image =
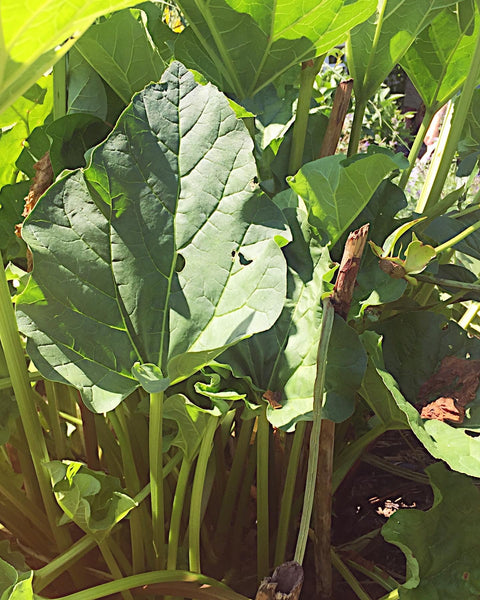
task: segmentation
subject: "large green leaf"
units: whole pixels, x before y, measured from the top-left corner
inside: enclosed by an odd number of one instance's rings
[[[114,408],[146,376],[163,387],[187,377],[238,340],[271,327],[282,310],[285,296],[286,263],[278,244],[284,244],[290,235],[281,211],[255,189],[256,172],[251,139],[243,123],[236,119],[225,97],[211,85],[199,86],[181,63],[172,63],[159,84],[151,85],[135,97],[131,106],[123,113],[110,137],[93,152],[90,168],[70,174],[53,185],[36,207],[22,230],[34,254],[34,275],[18,302],[19,327],[28,336],[28,354],[46,377],[79,387],[88,406],[100,413]]]
[[[303,198],[307,205],[309,213],[309,221],[323,237],[324,242],[333,246],[365,207],[384,177],[394,170],[407,167],[407,163],[403,155],[394,155],[387,152],[358,155],[352,159],[348,159],[342,154],[327,157],[305,164],[296,175],[287,180],[292,189]]]
[[[0,114],[32,85],[60,58],[70,49],[75,42],[98,16],[136,4],[129,0],[2,0],[0,8]]]
[[[354,28],[350,33],[347,44],[347,53],[349,70],[354,80],[354,88],[357,101],[365,101],[371,97],[422,31],[429,25],[441,9],[456,3],[451,0],[382,0],[378,5],[377,12],[371,16],[368,20]]]
[[[268,419],[275,426],[291,431],[297,422],[312,419],[313,389],[316,371],[316,359],[321,319],[321,296],[332,289],[330,282],[334,273],[327,249],[321,246],[311,234],[303,204],[290,189],[276,196],[274,201],[283,209],[293,234],[293,242],[283,249],[288,262],[287,281],[287,301],[279,318],[271,329],[242,342],[223,354],[218,360],[229,365],[235,376],[248,377],[259,390],[270,390],[281,394],[280,409],[267,408]],[[339,318],[335,318],[329,349],[325,386],[326,390],[324,416],[338,422],[348,418],[354,410],[354,394],[361,382],[366,365],[366,356],[355,331]],[[342,375],[349,372],[348,379]]]
[[[144,86],[153,81],[158,81],[166,66],[157,49],[152,43],[145,26],[137,17],[139,11],[125,10],[113,15],[104,21],[94,25],[86,32],[76,44],[76,48],[97,73],[102,77],[125,103],[129,103],[134,93],[140,91]]]
[[[54,492],[57,501],[67,517],[72,520],[85,532],[101,539],[109,532],[111,528],[128,514],[131,510],[137,506],[136,502],[125,493],[120,486],[119,480],[102,472],[90,470],[80,463],[72,462],[66,464],[59,461],[51,461],[47,466],[51,474]]]
[[[190,67],[200,71],[223,90],[240,98],[251,97],[291,67],[321,54],[344,42],[349,30],[369,17],[375,9],[376,0],[306,0],[300,3],[292,0],[215,0],[207,2],[203,0],[182,0],[178,2],[190,25],[178,37],[175,46],[175,56]]]
[[[423,30],[401,60],[401,64],[419,93],[425,105],[430,111],[435,112],[449,100],[463,84],[470,67],[470,60],[474,50],[479,31],[479,15],[473,11],[468,19],[463,22],[459,21],[458,16],[453,9],[446,9],[439,14],[427,28]],[[474,31],[470,29],[475,25]]]
[[[425,512],[413,509],[407,509],[396,511],[382,528],[382,534],[385,540],[399,547],[407,558],[407,575],[405,583],[399,588],[399,600],[477,600],[480,595],[480,568],[478,558],[478,542],[480,531],[480,492],[470,479],[462,475],[448,471],[440,462],[426,468],[434,493],[434,502],[432,508]]]

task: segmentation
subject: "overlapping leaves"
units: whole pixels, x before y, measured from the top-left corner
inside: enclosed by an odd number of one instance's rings
[[[339,43],[343,43],[349,30],[369,17],[375,9],[376,0],[307,0],[301,3],[291,0],[215,0],[207,3],[202,0],[182,0],[178,2],[190,26],[180,34],[175,46],[175,56],[188,66],[200,71],[223,90],[240,98],[250,97],[274,80],[291,67],[326,52]]]
[[[330,283],[335,270],[327,250],[312,236],[303,204],[292,191],[288,190],[276,196],[275,200],[285,213],[293,234],[293,242],[284,248],[288,264],[287,281],[287,300],[279,319],[271,329],[239,344],[221,356],[218,361],[229,364],[235,375],[249,378],[256,387],[264,391],[268,389],[280,393],[282,407],[275,409],[268,406],[267,417],[274,426],[292,430],[297,421],[312,419],[313,387],[316,370],[316,359],[321,319],[321,296],[332,289]],[[361,382],[366,365],[366,356],[355,331],[340,318],[336,318],[328,352],[324,417],[339,422],[351,415],[354,409],[354,394]]]
[[[243,124],[236,119],[224,96],[211,86],[197,85],[192,76],[180,63],[172,63],[159,84],[152,85],[136,96],[107,140],[93,152],[91,165],[85,172],[77,171],[57,182],[36,206],[23,231],[34,253],[34,274],[18,305],[19,325],[28,338],[27,351],[45,376],[79,387],[89,408],[101,412],[110,410],[149,376],[151,385],[165,387],[190,375],[226,348],[245,337],[269,328],[279,316],[284,303],[286,263],[278,244],[283,245],[290,236],[281,211],[254,189],[255,165],[252,153],[252,142]]]

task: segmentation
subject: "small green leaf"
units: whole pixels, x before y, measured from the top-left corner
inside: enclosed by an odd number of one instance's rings
[[[399,589],[399,599],[404,600],[477,600],[480,594],[480,569],[478,559],[478,534],[480,530],[480,492],[471,479],[460,474],[448,471],[442,463],[436,463],[426,468],[434,493],[434,502],[432,508],[425,512],[414,509],[405,509],[396,511],[382,528],[382,534],[386,541],[398,546],[406,556],[407,564],[407,579]]]
[[[148,393],[159,393],[165,391],[170,384],[170,380],[164,377],[160,368],[156,365],[150,363],[142,364],[136,362],[132,368],[132,374],[139,382]]]
[[[58,503],[67,517],[76,523],[83,531],[94,536],[98,539],[103,539],[114,525],[126,516],[136,506],[136,502],[126,494],[120,486],[119,480],[102,472],[90,470],[80,463],[63,463],[59,461],[53,461],[47,465],[51,475],[55,496]]]
[[[426,267],[436,256],[435,250],[432,246],[426,245],[416,239],[408,245],[405,254],[405,261],[403,265],[407,274],[417,274],[422,272]]]

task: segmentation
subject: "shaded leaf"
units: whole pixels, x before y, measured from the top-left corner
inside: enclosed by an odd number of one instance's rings
[[[266,198],[253,190],[252,182],[256,174],[251,139],[242,122],[236,119],[224,96],[210,85],[200,87],[180,63],[171,63],[160,84],[152,85],[136,96],[107,140],[93,151],[91,166],[83,172],[74,172],[54,184],[33,211],[23,230],[34,255],[34,275],[17,304],[19,325],[28,337],[28,354],[46,377],[81,388],[84,400],[91,409],[100,412],[109,411],[140,384],[130,373],[135,362],[155,364],[172,383],[186,378],[231,345],[248,336],[271,327],[282,310],[285,296],[285,260],[278,244],[285,244],[290,236],[281,212]]]
[[[434,493],[434,502],[432,508],[425,512],[414,509],[405,509],[396,511],[382,528],[382,534],[385,540],[399,547],[407,558],[407,574],[406,581],[399,589],[400,600],[476,600],[480,593],[480,569],[478,563],[478,533],[480,526],[480,492],[470,479],[457,473],[449,472],[442,463],[437,463],[426,468]]]
[[[440,315],[428,312],[398,315],[377,328],[384,334],[383,348],[385,364],[388,372],[378,369],[379,373],[399,407],[405,414],[413,432],[432,455],[447,462],[452,469],[478,477],[480,472],[480,398],[478,392],[474,401],[469,403],[463,424],[454,427],[442,421],[422,419],[416,406],[421,387],[438,369],[442,360],[447,356],[453,356],[474,361],[480,359],[480,341],[476,338],[469,337],[465,331],[452,321],[448,322]]]
[[[74,46],[68,54],[68,65],[67,114],[82,113],[87,113],[97,117],[100,119],[105,120],[107,116],[107,96],[104,84],[101,78],[97,73],[83,57]]]
[[[180,448],[188,461],[192,461],[195,457],[198,451],[209,417],[206,413],[193,404],[182,394],[175,394],[166,399],[164,405],[164,418],[175,422],[178,428],[177,433],[171,443],[175,446]]]
[[[51,137],[50,160],[56,177],[65,169],[75,169],[86,165],[85,154],[88,149],[103,141],[111,129],[104,121],[90,114],[81,113],[66,115],[56,120],[47,127],[46,132]]]
[[[369,17],[375,9],[376,2],[369,0],[309,0],[299,3],[294,0],[267,0],[260,2],[253,0],[215,0],[206,4],[198,0],[182,0],[177,2],[190,25],[178,36],[175,46],[175,56],[190,67],[201,72],[224,91],[234,95],[238,99],[252,97],[261,89],[276,80],[291,67],[326,52],[344,41],[349,30]]]
[[[13,185],[7,185],[0,189],[0,250],[4,260],[10,260],[19,256],[24,256],[25,252],[25,243],[15,235],[15,226],[23,221],[22,213],[24,206],[24,201],[29,191],[30,184],[24,181]]]
[[[362,381],[362,384],[358,392],[387,429],[404,429],[408,428],[408,422],[405,415],[398,407],[390,391],[383,381],[377,369],[385,370],[383,358],[381,342],[381,337],[373,331],[365,331],[361,336],[362,343],[368,355],[368,365]]]
[[[133,94],[145,87],[148,83],[158,81],[166,65],[155,46],[151,42],[144,24],[135,16],[139,11],[124,10],[117,13],[100,23],[94,25],[80,38],[75,47],[92,67],[108,84],[126,104],[130,103]]]

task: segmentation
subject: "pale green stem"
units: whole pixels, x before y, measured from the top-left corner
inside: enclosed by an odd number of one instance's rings
[[[202,517],[202,503],[206,471],[213,444],[214,435],[219,421],[218,417],[209,416],[206,428],[204,432],[198,458],[193,482],[190,508],[189,529],[189,560],[190,570],[197,573],[201,573],[200,548],[200,533]]]
[[[275,553],[274,564],[279,565],[285,561],[285,557],[291,516],[293,498],[301,453],[305,436],[306,426],[306,422],[301,420],[296,426],[287,469],[281,503]]]
[[[57,519],[60,512],[54,498],[49,473],[45,466],[50,460],[38,416],[30,385],[24,354],[19,335],[6,277],[0,275],[0,342],[3,348],[22,423],[24,428],[30,453],[39,485],[48,520],[57,545],[60,551],[72,544],[67,529],[57,526]],[[0,265],[4,263],[0,252]]]
[[[406,170],[403,171],[400,179],[398,185],[403,190],[405,188],[421,148],[426,134],[435,114],[435,110],[427,108],[411,148],[408,156],[409,166]]]
[[[118,580],[123,579],[123,575],[112,553],[108,543],[108,539],[98,542],[98,546],[110,572],[114,578]],[[120,592],[124,600],[133,600],[133,596],[129,590],[123,590]]]
[[[319,449],[319,443],[322,415],[322,409],[327,353],[331,333],[334,319],[334,309],[329,297],[323,301],[323,312],[317,356],[317,371],[314,386],[313,411],[313,422],[310,439],[308,466],[302,514],[295,555],[295,559],[299,564],[303,563],[308,537],[315,492],[315,488]]]
[[[158,569],[164,568],[165,560],[165,525],[164,502],[163,475],[163,392],[150,394],[149,448],[150,466],[150,482],[152,517],[153,543],[156,560],[156,565]]]
[[[108,417],[113,427],[117,437],[121,451],[125,481],[128,494],[133,497],[140,490],[140,484],[136,468],[127,426],[123,413],[123,406],[119,405],[115,410],[108,413]],[[132,562],[133,574],[145,571],[145,560],[142,529],[142,523],[140,511],[140,507],[136,507],[130,514],[130,531],[132,554]]]
[[[459,326],[466,330],[470,325],[477,314],[479,309],[479,302],[472,302],[472,303],[465,312],[461,318],[458,322]]]
[[[262,408],[257,423],[257,476],[256,480],[257,488],[257,495],[256,499],[257,511],[257,578],[260,579],[266,576],[269,571],[269,461],[269,425],[266,415],[266,404]]]
[[[186,582],[192,584],[197,583],[199,592],[198,596],[194,588],[189,594],[193,599],[200,598],[215,600],[249,600],[245,596],[238,594],[219,582],[209,577],[185,571],[157,571],[134,575],[118,580],[109,582],[58,598],[55,600],[97,600],[129,589],[140,588],[150,585],[172,583],[172,593],[174,593],[174,585],[177,583]],[[203,588],[206,593],[200,594]]]
[[[187,488],[192,462],[184,456],[180,470],[173,502],[170,524],[168,547],[167,570],[172,570],[176,569],[179,540],[180,532],[181,520]]]
[[[473,233],[480,228],[480,221],[477,221],[474,225],[470,225],[461,232],[449,240],[445,242],[434,248],[437,256],[442,252],[454,246]]]
[[[0,379],[0,390],[8,389],[12,387],[11,377],[5,377]],[[29,379],[30,382],[34,382],[39,380],[43,378],[42,377],[41,374],[36,371],[34,372],[30,372],[28,373]]]
[[[424,183],[416,207],[416,212],[423,213],[432,210],[434,206],[440,199],[440,194],[443,188],[443,184],[439,191],[438,197],[435,198],[435,201],[429,199],[436,180],[439,175],[439,171],[443,164],[446,148],[452,127],[452,118],[454,110],[454,104],[452,100],[448,104],[438,139]],[[447,167],[446,177],[451,165],[451,160]]]

